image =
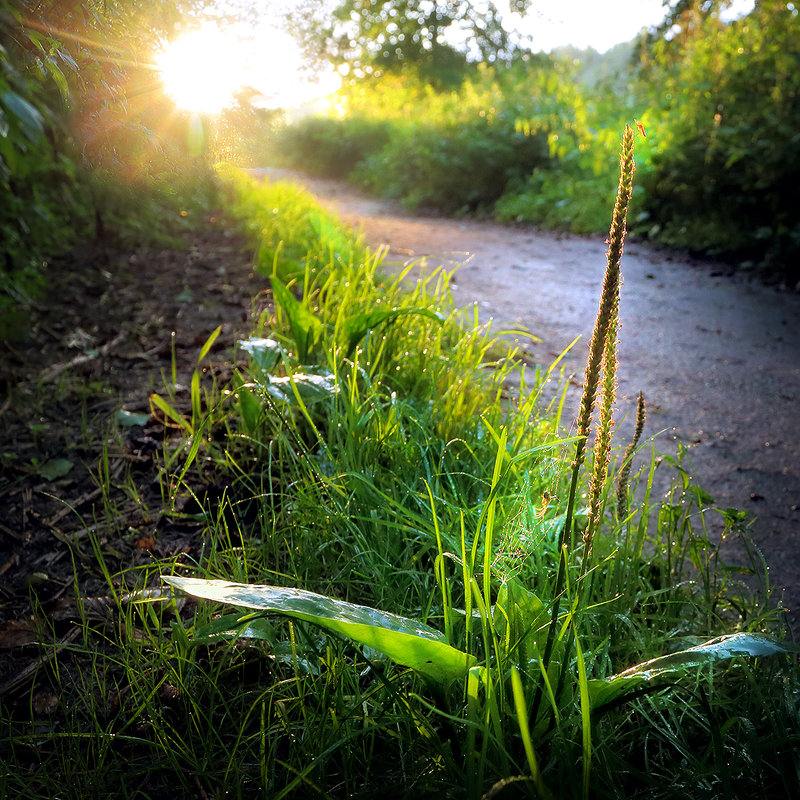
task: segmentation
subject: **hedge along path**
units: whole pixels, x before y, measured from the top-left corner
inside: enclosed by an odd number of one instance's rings
[[[717,508],[741,508],[756,518],[749,530],[770,566],[771,581],[788,610],[794,630],[800,633],[800,294],[763,284],[724,265],[645,245],[633,239],[625,245],[625,280],[620,294],[627,313],[620,333],[618,406],[621,414],[619,443],[631,435],[638,391],[644,390],[649,414],[643,438],[654,437],[658,450],[674,456],[679,442],[689,448],[688,456],[700,486],[713,497]],[[521,342],[532,363],[549,366],[579,334],[582,340],[565,356],[566,373],[573,376],[564,419],[575,418],[585,357],[596,308],[596,292],[604,271],[606,246],[602,237],[582,237],[466,219],[453,219],[409,213],[396,204],[365,196],[343,182],[315,179],[282,170],[252,170],[257,175],[297,181],[348,224],[363,231],[370,247],[386,246],[388,267],[424,257],[430,265],[460,266],[451,285],[458,306],[477,304],[482,320],[493,318],[500,329],[529,329],[540,341]],[[744,552],[723,551],[732,564],[746,563]],[[712,533],[721,529],[721,515],[708,515]],[[636,217],[635,199],[630,216]]]

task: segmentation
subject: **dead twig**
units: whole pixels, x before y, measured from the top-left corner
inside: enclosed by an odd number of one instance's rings
[[[52,528],[61,520],[71,512],[73,512],[86,503],[95,499],[102,494],[103,488],[99,487],[66,504],[48,520],[44,521],[45,526]],[[63,502],[60,498],[54,498]]]
[[[36,661],[30,664],[22,670],[13,678],[8,681],[0,687],[0,698],[18,689],[26,684],[29,680],[33,679],[42,666],[48,663],[65,647],[76,639],[81,633],[81,628],[76,626],[65,637],[55,644],[47,655],[42,656]]]
[[[64,371],[71,368],[91,361],[101,356],[107,355],[109,351],[122,342],[127,335],[127,331],[122,331],[110,341],[95,351],[77,356],[65,362],[62,362],[52,365],[41,374],[40,380],[45,381],[51,381],[57,377]]]

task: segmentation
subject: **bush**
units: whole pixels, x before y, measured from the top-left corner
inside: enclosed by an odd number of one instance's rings
[[[665,243],[754,262],[794,283],[800,276],[800,198],[796,188],[800,180],[800,104],[800,28],[797,10],[785,3],[763,2],[748,16],[727,26],[710,17],[679,48],[657,47],[652,72],[663,95],[669,98],[664,144],[653,158],[653,172],[641,182],[645,190],[645,207],[651,234]]]
[[[346,178],[357,165],[370,155],[380,150],[389,139],[389,126],[387,122],[357,118],[343,120],[321,117],[308,117],[285,129],[276,139],[275,146],[277,155],[290,165],[313,175],[332,178]]]
[[[417,125],[405,131],[397,130],[388,144],[379,152],[366,159],[355,171],[355,177],[361,184],[382,195],[401,199],[408,207],[427,206],[449,213],[489,207],[502,195],[511,181],[523,179],[535,169],[544,166],[549,160],[546,138],[542,136],[527,136],[515,130],[515,120],[510,114],[496,118],[479,117],[468,122],[437,125]]]

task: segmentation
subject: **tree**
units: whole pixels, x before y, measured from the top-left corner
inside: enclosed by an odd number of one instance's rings
[[[657,224],[659,237],[668,243],[728,255],[766,265],[794,284],[800,276],[800,202],[797,191],[800,173],[800,14],[794,4],[783,0],[760,0],[750,14],[729,24],[710,14],[698,22],[696,34],[683,40],[658,42],[652,49],[646,75],[661,128],[652,171],[643,178],[646,211]]]
[[[469,59],[491,63],[511,60],[525,43],[507,31],[494,0],[341,0],[321,16],[318,2],[301,4],[289,18],[293,31],[307,48],[338,65],[346,64],[358,74],[400,69],[412,66],[433,78],[441,78],[463,69]],[[511,7],[520,14],[527,9],[530,0],[515,0]]]

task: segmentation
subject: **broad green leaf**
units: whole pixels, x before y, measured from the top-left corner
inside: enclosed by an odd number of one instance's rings
[[[30,142],[34,143],[38,142],[44,131],[44,119],[39,111],[29,102],[13,91],[7,89],[0,97],[5,108],[16,117],[23,132]]]
[[[614,676],[589,681],[589,692],[593,709],[609,704],[640,688],[651,681],[670,676],[680,671],[742,656],[763,657],[798,651],[796,646],[779,642],[765,635],[739,633],[719,637],[699,645],[636,665]]]
[[[364,337],[369,330],[385,322],[392,321],[401,316],[413,314],[424,316],[442,324],[443,320],[441,315],[423,307],[413,307],[388,310],[375,310],[352,316],[344,320],[343,331],[347,340],[347,355],[351,354],[360,340]]]
[[[305,405],[330,398],[335,395],[338,389],[335,377],[331,374],[318,374],[296,373],[290,376],[282,377],[271,377],[264,387],[269,394],[276,399],[297,406],[297,398],[294,391],[294,387]]]
[[[118,424],[125,428],[145,425],[150,416],[149,414],[131,412],[121,408],[117,413],[116,418]]]
[[[239,611],[224,615],[198,628],[195,632],[193,640],[196,644],[201,644],[205,641],[213,641],[235,637],[257,639],[274,643],[276,638],[273,626],[263,617]]]
[[[161,576],[165,582],[196,597],[266,612],[280,614],[312,623],[382,652],[400,664],[410,667],[434,682],[443,682],[464,677],[476,658],[448,645],[441,633],[415,620],[303,590],[265,585],[251,585],[212,580]]]
[[[292,333],[297,349],[298,359],[302,362],[306,361],[311,345],[322,332],[324,328],[322,321],[312,314],[277,277],[273,276],[271,280],[273,293],[275,300],[287,315]]]
[[[525,587],[517,578],[512,577],[502,583],[499,589],[495,605],[494,626],[500,638],[505,638],[507,629],[510,623],[509,643],[512,650],[520,650],[521,661],[526,662],[530,654],[539,643],[538,638],[541,633],[545,634],[549,615],[542,601]]]
[[[73,463],[66,459],[59,458],[55,459],[51,459],[44,463],[34,467],[37,474],[46,480],[51,481],[66,475],[72,470]]]
[[[283,355],[283,349],[278,342],[270,338],[253,337],[247,340],[243,340],[238,342],[239,347],[246,352],[259,369],[265,372],[270,372],[276,365]]]
[[[238,391],[239,408],[243,432],[249,435],[255,433],[262,410],[262,404],[250,390],[246,387],[241,387]]]

